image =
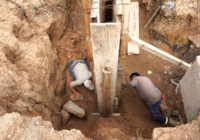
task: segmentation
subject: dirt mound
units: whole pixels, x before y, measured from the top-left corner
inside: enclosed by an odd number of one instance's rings
[[[117,128],[105,127],[107,128],[102,128],[98,130],[98,131],[94,133],[94,135],[93,139],[98,140],[128,140],[135,139],[135,140],[137,139],[131,136],[129,136],[124,133]]]
[[[56,129],[59,129],[62,121],[61,114],[61,107],[64,102],[67,99],[62,97],[65,96],[65,76],[66,66],[60,67],[56,49],[52,45],[51,41],[55,40],[60,38],[66,29],[68,18],[66,10],[65,11],[66,6],[57,6],[59,2],[54,2],[50,0],[46,1],[42,0],[28,0],[24,1],[18,0],[0,1],[0,8],[1,15],[0,20],[0,70],[0,89],[1,93],[0,100],[0,105],[8,111],[6,112],[11,112],[15,111],[21,113],[32,116],[40,115],[44,119],[52,122]]]
[[[10,114],[5,114],[4,116],[0,117],[1,124],[0,127],[0,135],[1,139],[23,140],[40,140],[38,139],[45,140],[54,140],[58,139],[77,140],[90,140],[86,138],[85,137],[79,130],[77,130],[73,129],[69,131],[68,130],[56,131],[53,128],[51,123],[47,121],[43,121],[41,117],[35,117],[31,118],[27,117],[24,117],[17,113],[14,113]]]
[[[197,120],[193,120],[192,123],[190,123],[183,125],[178,126],[174,128],[155,128],[153,132],[153,140],[173,140],[171,139],[178,140],[184,140],[188,139],[195,140],[199,140],[200,136],[199,129],[200,131],[200,115]]]

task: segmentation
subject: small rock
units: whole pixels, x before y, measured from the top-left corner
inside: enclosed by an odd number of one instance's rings
[[[33,111],[31,110],[33,110],[31,106],[28,106],[28,111],[31,112]]]
[[[62,114],[63,122],[65,125],[68,121],[71,115],[65,110],[63,108],[61,112]]]

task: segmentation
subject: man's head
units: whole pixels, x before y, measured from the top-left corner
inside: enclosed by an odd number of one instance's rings
[[[136,72],[134,74],[133,72],[130,76],[130,80],[132,80],[134,77],[139,76],[140,76],[140,74]]]
[[[91,80],[85,80],[84,82],[84,86],[90,90],[94,90],[94,85]]]

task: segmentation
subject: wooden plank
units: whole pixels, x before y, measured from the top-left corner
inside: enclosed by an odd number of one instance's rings
[[[129,31],[132,36],[139,38],[139,2],[132,2],[130,5],[130,14],[129,27]],[[139,54],[139,47],[133,43],[131,42],[128,43],[127,54],[130,55]]]
[[[121,36],[122,40],[121,38],[120,51],[120,55],[122,55],[126,54],[127,50],[127,47],[129,39],[129,34],[122,34],[122,38]]]
[[[129,31],[132,36],[139,38],[139,2],[131,2],[130,7],[130,14],[129,27]]]
[[[111,83],[111,69],[108,67],[104,67],[103,70],[104,77],[103,86],[103,90],[104,106],[104,115],[105,117],[109,117],[110,107],[110,89],[111,85],[110,87]]]
[[[129,41],[128,44],[127,50],[127,54],[130,55],[139,54],[139,46],[136,45],[133,41]]]
[[[116,9],[116,14],[118,15],[122,15],[122,0],[116,0],[116,7],[115,11]]]
[[[187,68],[191,67],[191,65],[171,55],[151,45],[131,35],[130,36],[131,40],[133,40],[138,46],[147,51],[153,54],[166,60],[180,66],[185,69],[189,69]]]
[[[123,28],[124,30],[128,30],[129,28],[129,22],[130,8],[130,4],[131,0],[122,0],[123,5],[122,9],[123,8],[122,12],[123,12],[122,18]]]
[[[121,88],[122,82],[123,70],[123,66],[120,64],[118,64],[117,76],[116,89],[116,98],[117,96],[120,101],[121,93]]]
[[[84,11],[84,17],[86,29],[87,37],[90,37],[91,36],[90,29],[90,22],[91,18],[90,20],[91,6],[91,0],[82,0],[82,3]]]
[[[91,17],[92,18],[96,18],[97,19],[97,23],[100,23],[99,14],[100,1],[98,0],[93,0],[92,3]]]
[[[103,113],[103,91],[102,93],[103,86],[102,88],[103,82],[103,76],[102,69],[105,67],[111,67],[111,80],[110,99],[110,113],[114,112],[114,102],[116,86],[117,72],[118,61],[119,53],[119,46],[120,40],[121,24],[119,23],[92,23],[90,24],[91,30],[91,35],[92,45],[94,64],[94,69],[97,93],[98,107],[100,113]]]
[[[115,113],[118,112],[119,108],[119,98],[117,97],[115,97],[115,107],[114,111]]]

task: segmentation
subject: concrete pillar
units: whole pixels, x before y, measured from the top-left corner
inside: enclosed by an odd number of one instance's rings
[[[196,60],[192,65],[187,71],[183,78],[181,79],[180,84],[181,91],[183,103],[184,104],[184,108],[186,115],[188,123],[191,120],[189,119],[192,115],[196,115],[197,114],[199,109],[200,109],[200,57],[199,55],[196,59]]]

